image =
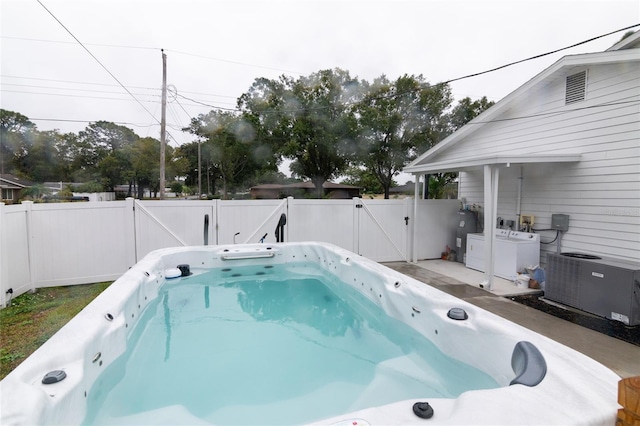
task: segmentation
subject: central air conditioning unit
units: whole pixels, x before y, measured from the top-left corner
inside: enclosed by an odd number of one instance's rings
[[[619,321],[631,326],[640,324],[640,264],[611,258],[601,258],[597,256],[578,253],[564,253],[562,254],[548,254],[547,259],[547,272],[544,297],[551,300],[603,317]]]

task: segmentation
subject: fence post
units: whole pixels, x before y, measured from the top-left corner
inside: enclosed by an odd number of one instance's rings
[[[287,224],[285,230],[286,237],[283,242],[288,242],[293,241],[291,237],[290,230],[291,219],[290,210],[290,205],[292,205],[295,201],[294,197],[290,196],[288,196],[286,206]]]
[[[413,230],[415,221],[414,212],[413,208],[415,200],[410,197],[405,197],[405,218],[408,218],[407,225],[405,228],[406,241],[406,245],[405,249],[406,251],[405,262],[412,262],[413,258],[413,239],[414,235]]]
[[[29,291],[34,292],[36,288],[35,284],[34,257],[34,230],[32,217],[32,213],[33,201],[22,201],[21,204],[25,205],[26,224],[27,240],[27,244],[29,279]]]
[[[8,289],[8,282],[6,270],[4,263],[5,256],[4,255],[4,245],[9,243],[6,241],[6,237],[7,233],[3,229],[4,207],[4,203],[0,202],[0,307],[4,307],[6,302],[6,295],[5,291]]]
[[[360,249],[360,210],[362,207],[362,202],[360,197],[353,197],[353,218],[352,222],[353,226],[353,244],[352,251],[361,256]]]
[[[125,201],[125,222],[124,227],[126,258],[130,267],[137,263],[137,247],[135,217],[135,199],[131,197],[127,197]]]

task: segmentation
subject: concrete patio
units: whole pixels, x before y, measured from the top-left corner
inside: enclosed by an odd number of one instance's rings
[[[510,300],[508,296],[527,294],[539,294],[540,290],[519,289],[512,282],[497,278],[491,292],[479,287],[485,274],[466,268],[463,264],[439,260],[429,260],[413,264],[402,262],[389,262],[384,265],[445,292],[536,332],[574,349],[605,365],[623,378],[640,375],[640,347],[556,317],[546,313]]]

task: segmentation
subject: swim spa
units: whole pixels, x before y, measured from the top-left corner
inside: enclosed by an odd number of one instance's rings
[[[0,383],[2,401],[1,424],[343,424],[576,424],[611,424],[615,421],[618,376],[584,355],[376,263],[326,243],[287,243],[160,249],[141,260]]]

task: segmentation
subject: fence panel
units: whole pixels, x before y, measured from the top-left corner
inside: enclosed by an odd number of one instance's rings
[[[358,253],[377,262],[408,260],[409,220],[404,218],[410,218],[409,209],[413,204],[409,203],[410,199],[404,200],[362,200],[363,208],[358,209],[359,217],[359,234]]]
[[[287,241],[295,242],[308,241],[318,241],[331,243],[351,251],[356,251],[357,234],[355,201],[351,200],[307,200],[289,198],[289,214],[287,219],[288,237]]]
[[[447,244],[450,248],[455,248],[456,214],[460,206],[459,200],[427,199],[429,200],[417,200],[418,204],[418,216],[413,225],[417,227],[415,233],[418,259],[431,259],[440,258]]]
[[[31,210],[30,236],[32,269],[33,273],[32,278],[35,287],[45,287],[104,281],[116,278],[132,266],[125,249],[130,238],[126,233],[125,202],[104,202],[102,203],[79,203],[33,204]]]
[[[209,245],[216,244],[215,236],[216,212],[216,200],[209,201],[203,200],[139,201],[135,200],[135,208],[136,253],[138,261],[151,251],[162,248],[186,245],[205,245],[205,218],[208,214],[207,241]]]
[[[222,200],[218,202],[217,220],[217,228],[218,244],[249,243],[256,243],[266,234],[265,242],[276,242],[275,231],[281,214],[287,212],[287,199],[280,200]]]
[[[455,213],[459,206],[458,200],[418,200],[418,218],[413,218],[413,200],[313,200],[288,198],[283,200],[194,201],[176,200],[139,202],[132,199],[111,202],[44,204],[25,203],[13,206],[0,206],[0,302],[5,303],[7,288],[14,288],[14,297],[30,289],[41,287],[90,283],[116,278],[151,250],[171,246],[204,244],[204,217],[209,214],[208,244],[255,243],[267,234],[265,242],[275,242],[275,230],[282,213],[287,213],[284,241],[319,241],[331,243],[378,261],[394,261],[408,259],[413,234],[416,239],[416,254],[418,259],[437,258],[447,245],[453,247],[455,239]],[[409,216],[409,226],[404,220]],[[415,226],[415,234],[410,230]]]
[[[7,299],[7,290],[12,289],[14,297],[32,289],[30,274],[26,205],[12,205],[6,206],[0,203],[0,284],[0,305],[4,306]]]

